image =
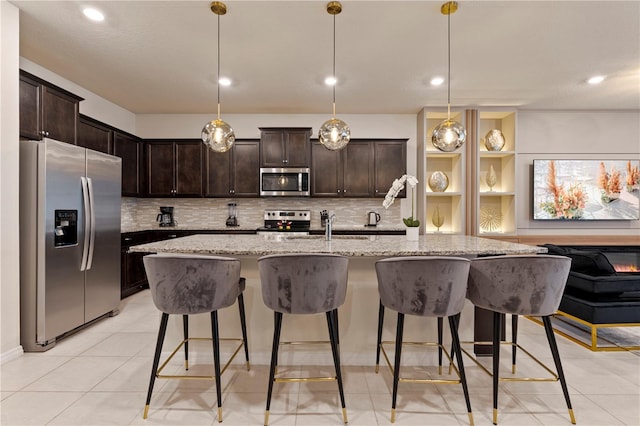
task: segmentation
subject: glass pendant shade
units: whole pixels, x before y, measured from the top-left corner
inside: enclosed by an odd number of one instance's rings
[[[215,119],[207,123],[202,130],[202,139],[205,145],[210,149],[216,152],[226,152],[232,147],[235,141],[235,135],[233,130],[229,124],[224,121],[219,119]]]
[[[217,16],[217,109],[217,118],[205,124],[202,130],[201,137],[204,144],[210,149],[215,152],[222,153],[227,152],[233,145],[235,141],[235,135],[233,130],[229,124],[220,119],[220,52],[220,16],[227,14],[227,7],[223,2],[215,1],[210,4],[211,11]]]
[[[323,123],[318,132],[320,143],[330,150],[339,150],[345,147],[349,143],[351,135],[348,125],[343,121],[335,117]]]
[[[450,152],[454,151],[462,146],[466,139],[466,129],[459,123],[450,119],[446,119],[436,126],[432,134],[432,144],[439,150],[445,152]]]

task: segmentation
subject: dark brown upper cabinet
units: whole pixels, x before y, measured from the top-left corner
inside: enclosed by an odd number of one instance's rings
[[[122,196],[126,196],[137,197],[143,195],[141,191],[142,187],[141,182],[141,165],[142,143],[141,139],[129,134],[117,130],[113,130],[113,154],[122,159]]]
[[[259,197],[259,140],[236,140],[231,150],[220,154],[206,149],[205,197]]]
[[[374,197],[385,197],[394,180],[406,174],[406,139],[400,140],[377,140],[374,144]],[[406,186],[397,196],[401,198],[406,198]]]
[[[113,146],[113,128],[90,117],[80,114],[79,119],[77,133],[77,145],[94,150],[109,154],[113,154],[114,151]]]
[[[20,69],[19,91],[20,97],[19,106],[20,136],[24,138],[39,140],[45,137],[72,144],[76,144],[79,104],[82,98],[24,71]]]
[[[285,167],[309,167],[311,147],[310,139],[311,135],[311,128],[260,128],[261,133],[260,146],[260,167],[267,167],[278,168]]]
[[[373,142],[367,141],[359,141],[353,140],[343,150],[333,151],[327,149],[316,140],[312,145],[312,161],[311,196],[316,197],[372,197],[373,179]]]
[[[146,195],[153,197],[165,197],[169,196],[188,197],[203,197],[203,180],[204,146],[201,140],[191,140],[155,140],[145,141],[146,177],[147,190]]]
[[[374,140],[352,139],[346,147],[339,151],[330,151],[315,140],[312,145],[311,192],[311,197],[384,197],[394,180],[406,173],[406,140]],[[398,197],[405,197],[406,191],[402,190]]]

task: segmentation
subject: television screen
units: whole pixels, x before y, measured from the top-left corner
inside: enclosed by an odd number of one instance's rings
[[[533,220],[640,220],[639,200],[640,196],[640,160],[533,160]]]

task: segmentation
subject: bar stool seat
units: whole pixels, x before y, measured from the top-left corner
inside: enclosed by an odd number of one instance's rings
[[[467,297],[475,306],[493,311],[493,369],[491,374],[493,378],[493,423],[497,425],[498,409],[498,383],[502,380],[499,376],[500,348],[503,314],[534,316],[541,317],[555,365],[557,374],[516,343],[512,342],[515,351],[516,346],[532,358],[541,366],[551,374],[551,378],[514,377],[504,378],[504,381],[559,381],[568,407],[571,423],[575,424],[575,419],[555,337],[550,318],[557,310],[561,300],[572,260],[566,257],[550,255],[509,255],[478,258],[471,261]]]
[[[162,313],[150,381],[143,418],[147,418],[152,393],[156,378],[204,379],[215,380],[217,393],[218,421],[222,422],[222,406],[220,377],[239,351],[244,346],[247,369],[250,369],[249,361],[243,293],[245,286],[245,279],[240,277],[240,260],[231,258],[212,256],[154,254],[145,256],[143,260],[154,304]],[[185,350],[185,369],[189,370],[188,357],[188,344],[189,340],[212,340],[214,374],[209,376],[183,375],[171,375],[161,374],[162,370],[183,345]],[[242,339],[219,338],[217,310],[233,305],[238,300],[242,333]],[[184,339],[165,361],[159,366],[169,315],[182,315]],[[211,318],[212,338],[189,337],[188,328],[188,315],[210,313]],[[238,341],[237,348],[221,371],[219,340]]]
[[[266,306],[274,311],[274,331],[264,425],[268,425],[271,400],[274,382],[295,381],[337,380],[344,423],[348,423],[340,363],[337,310],[345,302],[348,272],[348,257],[330,254],[283,254],[264,256],[258,259],[258,266],[261,282],[263,300]],[[276,372],[283,314],[306,315],[324,313],[326,317],[336,376],[331,378],[276,378]]]
[[[381,350],[393,374],[393,383],[391,423],[395,423],[396,405],[399,381],[403,381],[416,383],[461,384],[465,399],[470,424],[473,425],[473,418],[463,361],[461,355],[458,328],[459,315],[464,306],[470,262],[468,259],[453,257],[423,256],[387,258],[375,263],[381,305],[397,312],[397,325],[395,345],[394,364],[392,368],[383,344],[393,342],[383,342],[381,338],[383,317],[379,317],[377,356],[377,364]],[[458,363],[457,372],[460,380],[424,379],[404,379],[400,377],[401,357],[403,343],[437,346],[439,353],[439,364],[441,368],[441,354],[444,350],[452,366],[453,361],[442,344],[441,326],[439,330],[437,344],[425,342],[403,342],[404,315],[427,317],[437,317],[439,321],[447,316],[452,336],[452,350],[457,357]],[[381,308],[380,315],[385,312]]]

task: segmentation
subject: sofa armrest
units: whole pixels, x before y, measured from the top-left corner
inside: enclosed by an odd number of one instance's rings
[[[586,292],[596,294],[605,294],[631,292],[635,292],[640,291],[640,276],[593,276],[573,271],[570,271],[567,281],[567,287],[571,287]]]

